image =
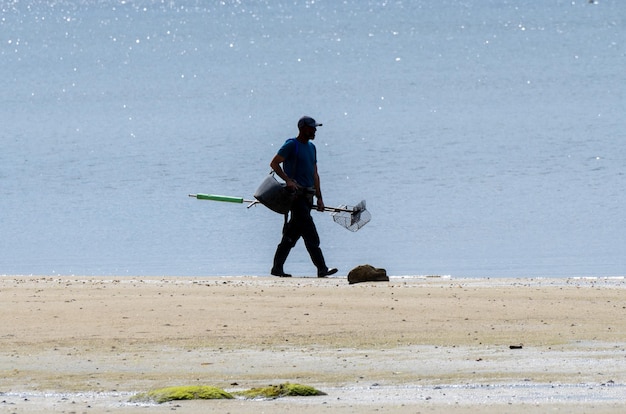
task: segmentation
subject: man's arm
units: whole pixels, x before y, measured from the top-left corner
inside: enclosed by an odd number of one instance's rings
[[[282,179],[285,181],[287,188],[293,189],[293,190],[297,189],[297,183],[293,179],[289,178],[282,168],[281,165],[285,158],[277,154],[276,154],[270,163],[270,166],[275,173]]]

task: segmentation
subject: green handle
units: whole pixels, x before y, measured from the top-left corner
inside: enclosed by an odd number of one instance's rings
[[[226,202],[239,203],[243,203],[244,199],[240,197],[226,196],[221,195],[203,194],[197,194],[194,196],[198,199],[204,200],[219,201]]]

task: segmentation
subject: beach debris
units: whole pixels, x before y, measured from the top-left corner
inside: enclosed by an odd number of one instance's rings
[[[180,400],[211,399],[234,399],[233,395],[217,387],[207,386],[196,385],[192,386],[175,386],[158,389],[144,393],[138,394],[130,398],[130,402],[155,402],[159,404],[164,403],[169,401]]]
[[[515,350],[513,349],[522,349],[523,347],[522,343],[517,345],[511,345],[510,344],[509,349]]]
[[[273,399],[288,396],[314,396],[325,395],[327,394],[310,386],[299,384],[284,383],[279,385],[269,385],[268,387],[254,388],[246,391],[234,392],[233,395],[240,396],[249,399]]]
[[[386,273],[386,270],[382,268],[375,268],[374,266],[367,264],[363,265],[360,265],[352,269],[348,274],[348,278],[349,284],[353,284],[358,283],[372,281],[389,281],[389,278]]]

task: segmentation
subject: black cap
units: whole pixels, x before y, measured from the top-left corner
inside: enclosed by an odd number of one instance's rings
[[[318,123],[312,118],[308,116],[304,116],[299,119],[298,124],[298,129],[303,129],[301,128],[305,126],[314,127],[322,126],[324,124]]]

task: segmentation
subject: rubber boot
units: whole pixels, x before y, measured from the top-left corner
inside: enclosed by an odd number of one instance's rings
[[[324,277],[329,274],[329,270],[326,264],[321,248],[317,247],[307,248],[312,261],[315,266],[316,266],[317,270],[318,277]]]
[[[286,243],[281,242],[277,247],[273,262],[273,266],[271,270],[271,274],[275,276],[284,277],[291,277],[291,275],[284,272],[283,268],[292,246]]]

